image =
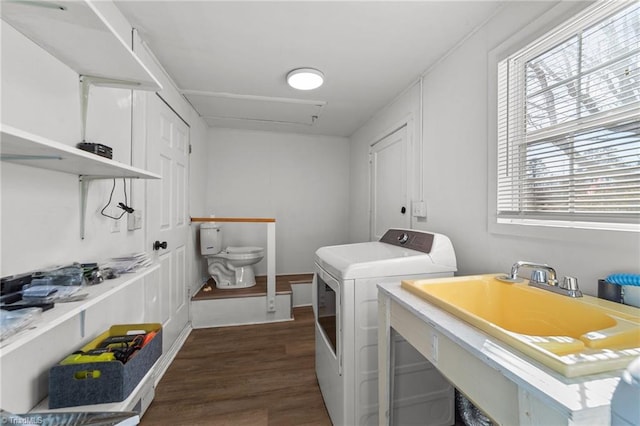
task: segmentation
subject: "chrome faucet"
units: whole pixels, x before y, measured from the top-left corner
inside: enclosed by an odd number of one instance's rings
[[[530,284],[533,282],[537,284],[545,284],[551,286],[556,286],[558,282],[556,277],[556,273],[555,269],[548,265],[525,261],[519,261],[514,263],[511,269],[510,275],[510,279],[517,280],[519,268],[523,267],[534,269],[531,275]]]
[[[512,266],[509,278],[513,283],[519,280],[518,275],[519,269],[523,267],[532,269],[529,285],[538,288],[575,298],[582,297],[582,292],[579,290],[577,278],[568,276],[564,277],[563,282],[559,285],[555,269],[548,265],[524,261],[518,261]]]

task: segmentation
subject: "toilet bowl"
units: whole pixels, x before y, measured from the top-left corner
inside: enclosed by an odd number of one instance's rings
[[[236,247],[230,246],[222,250],[222,231],[218,225],[214,223],[203,223],[200,230],[201,248],[201,253],[207,260],[209,275],[215,280],[217,288],[224,289],[232,289],[252,287],[256,284],[254,271],[252,266],[262,260],[264,256],[264,249],[260,247]]]
[[[208,271],[210,275],[216,282],[216,287],[223,289],[242,288],[251,287],[256,284],[255,275],[252,265],[257,263],[264,258],[264,252],[263,248],[257,247],[229,247],[217,254],[206,256],[208,264]]]

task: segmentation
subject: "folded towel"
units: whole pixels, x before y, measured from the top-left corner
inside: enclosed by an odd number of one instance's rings
[[[640,274],[619,273],[609,275],[606,279],[607,282],[619,285],[640,286]]]

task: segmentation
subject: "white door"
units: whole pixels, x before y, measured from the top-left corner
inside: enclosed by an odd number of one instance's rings
[[[407,193],[407,134],[406,125],[372,145],[370,151],[371,179],[371,241],[379,240],[388,228],[410,228],[410,216]]]
[[[162,180],[150,180],[147,184],[147,243],[149,248],[153,248],[154,258],[161,266],[156,280],[148,280],[146,291],[148,303],[154,302],[154,306],[149,306],[147,310],[152,313],[149,320],[163,323],[163,351],[167,352],[187,323],[189,317],[187,287],[187,272],[186,245],[189,226],[187,211],[187,202],[189,128],[174,111],[169,108],[159,96],[150,93],[147,97],[147,169],[162,176]]]

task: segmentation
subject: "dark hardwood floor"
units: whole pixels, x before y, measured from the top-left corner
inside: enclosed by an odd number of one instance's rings
[[[315,360],[313,315],[311,307],[294,308],[294,321],[269,324],[193,330],[157,387],[155,398],[142,419],[142,426],[161,425],[214,425],[245,426],[331,425],[315,376]]]

